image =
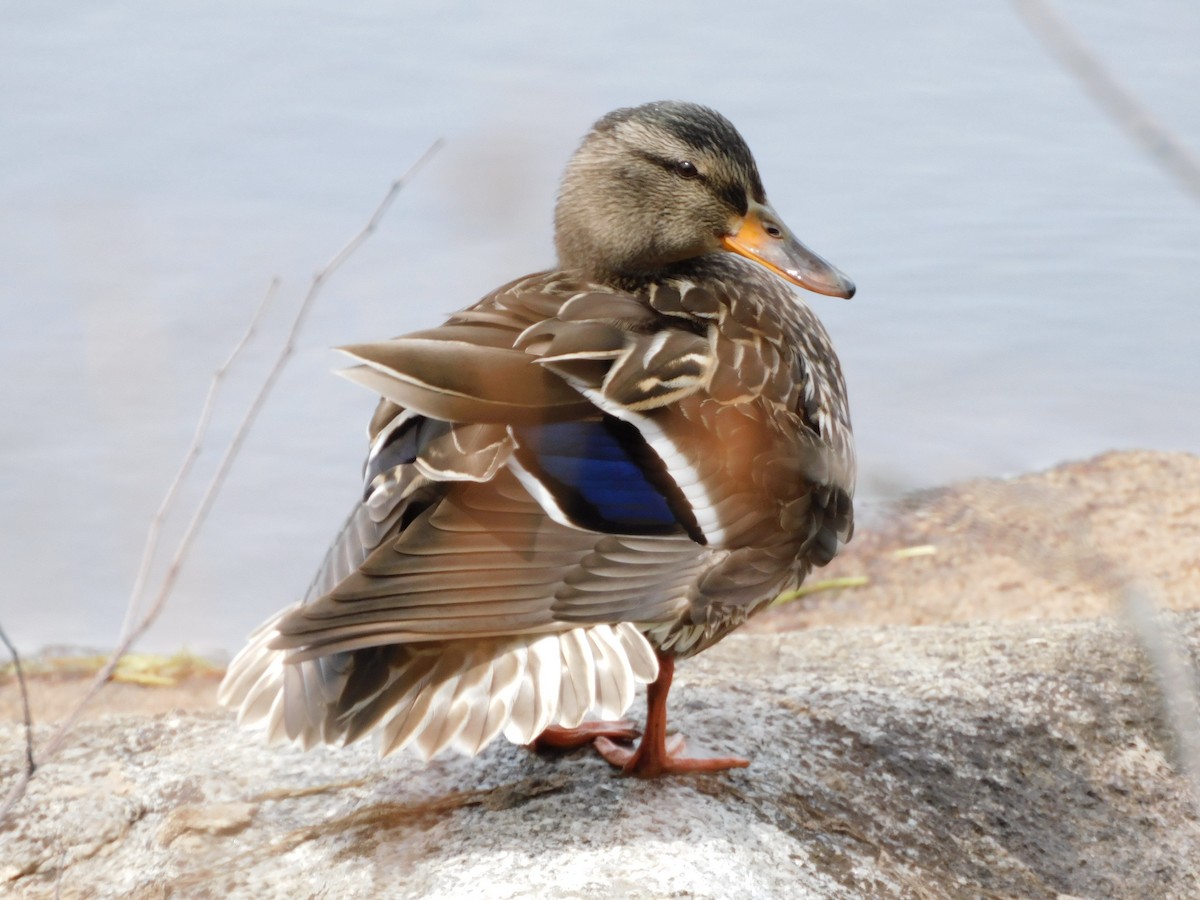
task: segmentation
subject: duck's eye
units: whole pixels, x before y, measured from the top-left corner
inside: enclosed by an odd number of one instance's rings
[[[688,160],[679,160],[674,165],[674,169],[677,174],[684,178],[695,178],[700,174],[695,164]]]

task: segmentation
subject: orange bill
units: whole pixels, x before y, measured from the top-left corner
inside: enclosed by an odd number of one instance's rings
[[[820,294],[849,298],[856,292],[853,282],[836,268],[799,242],[775,212],[768,205],[751,203],[747,212],[732,232],[722,237],[722,244],[726,250],[749,258],[793,283]]]

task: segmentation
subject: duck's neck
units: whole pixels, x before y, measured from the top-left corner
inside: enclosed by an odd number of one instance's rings
[[[651,284],[660,279],[660,275],[609,272],[591,276],[591,280],[596,281],[609,287],[636,296],[641,296],[646,294]]]
[[[637,296],[644,295],[652,284],[674,279],[699,280],[723,272],[722,263],[728,254],[714,253],[677,262],[658,268],[652,272],[632,272],[607,269],[592,269],[582,266],[564,265],[560,259],[560,268],[579,273],[588,281]]]

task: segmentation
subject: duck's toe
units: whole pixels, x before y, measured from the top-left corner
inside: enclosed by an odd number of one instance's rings
[[[605,737],[598,737],[594,742],[594,747],[601,756],[612,765],[621,769],[623,774],[652,779],[661,775],[724,771],[733,768],[744,768],[749,766],[749,760],[739,757],[691,757],[686,755],[686,741],[682,735],[677,734],[669,737],[661,746],[643,739],[636,748],[622,746]]]
[[[614,721],[587,721],[574,728],[551,726],[547,728],[527,746],[535,752],[556,751],[569,751],[590,745],[599,740],[611,743],[615,740],[624,741],[634,741],[642,734],[636,723],[626,720]]]

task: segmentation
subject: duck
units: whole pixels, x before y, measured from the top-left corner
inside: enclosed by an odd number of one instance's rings
[[[667,700],[677,662],[712,646],[831,559],[852,535],[855,456],[844,375],[828,333],[795,289],[847,299],[856,291],[850,279],[799,241],[769,203],[751,149],[729,120],[710,108],[689,102],[660,101],[614,111],[597,120],[567,164],[554,210],[556,267],[502,285],[440,326],[396,338],[341,348],[355,363],[342,374],[380,397],[370,424],[362,494],[303,599],[266,620],[229,666],[218,699],[277,743],[345,745],[372,734],[382,755],[407,748],[426,760],[449,748],[473,756],[498,738],[537,748],[591,747],[623,773],[643,777],[744,768],[744,757],[692,755],[680,735],[668,735]],[[648,696],[644,729],[622,718],[643,683]]]

